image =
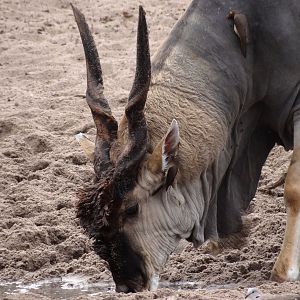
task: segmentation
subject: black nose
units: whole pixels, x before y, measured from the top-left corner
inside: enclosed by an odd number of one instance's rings
[[[132,288],[127,286],[128,285],[123,284],[119,284],[117,285],[116,286],[116,292],[121,293],[119,292],[128,293],[134,293],[138,291]]]

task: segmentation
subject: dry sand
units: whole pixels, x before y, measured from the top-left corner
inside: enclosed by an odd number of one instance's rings
[[[89,110],[83,97],[85,90],[85,62],[79,34],[68,1],[60,0],[0,0],[0,102],[1,106],[0,127],[0,280],[30,282],[47,278],[69,275],[79,275],[88,276],[92,282],[111,281],[111,276],[105,264],[91,250],[89,241],[79,226],[75,216],[74,204],[77,187],[92,179],[92,165],[85,159],[73,135],[83,130],[92,138],[95,132]],[[246,219],[250,226],[250,232],[241,248],[229,247],[216,257],[206,253],[203,248],[195,250],[189,245],[184,244],[173,254],[162,275],[162,280],[175,284],[172,288],[161,288],[156,292],[131,295],[104,294],[91,299],[183,299],[243,299],[246,288],[258,285],[263,292],[272,294],[281,293],[300,292],[299,282],[279,284],[269,281],[270,272],[280,248],[284,232],[286,217],[282,186],[275,189],[272,193],[258,192],[249,209]],[[155,51],[189,3],[189,0],[110,1],[96,0],[80,1],[74,0],[74,4],[84,12],[92,28],[102,61],[106,94],[117,117],[121,115],[132,83],[135,66],[135,42],[138,4],[143,4],[149,19],[151,52]],[[272,153],[263,171],[260,186],[276,181],[286,171],[290,154],[278,147]],[[0,299],[53,299],[51,293],[44,297],[33,293],[22,295],[0,295]],[[196,290],[186,282],[198,283]],[[87,299],[79,295],[71,299]]]

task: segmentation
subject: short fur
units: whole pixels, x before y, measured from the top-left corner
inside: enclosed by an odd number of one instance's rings
[[[255,193],[263,164],[275,143],[280,143],[287,149],[293,148],[293,114],[300,110],[300,39],[294,36],[300,36],[300,3],[296,0],[281,1],[277,0],[211,0],[193,0],[191,4],[152,59],[152,77],[144,113],[147,124],[147,142],[143,134],[140,138],[128,123],[130,119],[126,113],[119,125],[117,140],[111,145],[110,156],[112,165],[118,165],[119,157],[130,143],[134,134],[134,143],[146,151],[137,153],[138,161],[131,156],[135,167],[129,173],[123,172],[120,180],[112,183],[113,188],[106,190],[110,183],[110,176],[100,180],[99,184],[84,193],[77,210],[82,224],[92,236],[98,234],[106,238],[95,241],[98,248],[105,248],[116,285],[131,291],[138,291],[151,288],[151,279],[159,273],[180,239],[188,239],[197,247],[208,239],[216,239],[241,230],[241,214],[248,206]],[[173,118],[179,123],[180,143],[177,158],[169,164],[176,166],[176,176],[172,176],[171,186],[163,169],[163,152],[166,134]],[[239,42],[232,29],[232,21],[225,17],[233,9],[244,14],[248,21],[250,41],[246,46],[247,56],[242,55]],[[110,201],[117,203],[118,209],[110,213],[114,223],[113,235],[103,232],[104,209]],[[136,255],[134,272],[126,277],[126,271],[130,266],[131,255]],[[127,214],[128,208],[138,205],[135,215]],[[163,189],[167,181],[169,189]],[[132,160],[125,160],[129,165]]]

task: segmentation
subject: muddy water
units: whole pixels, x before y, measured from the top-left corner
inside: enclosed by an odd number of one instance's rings
[[[82,277],[73,276],[65,277],[39,281],[34,283],[26,284],[19,282],[6,283],[0,282],[0,294],[3,297],[11,295],[16,295],[25,294],[32,292],[37,295],[46,296],[51,295],[51,298],[56,299],[72,299],[76,296],[82,295],[93,296],[98,296],[104,293],[114,292],[114,284],[110,282],[89,283],[88,278]]]
[[[114,283],[110,281],[104,281],[96,283],[90,283],[88,277],[71,276],[66,277],[56,278],[34,282],[36,283],[25,284],[21,282],[12,282],[10,283],[0,282],[0,294],[5,300],[5,297],[22,295],[26,296],[26,294],[33,293],[36,295],[45,296],[51,295],[51,299],[74,299],[74,297],[82,296],[86,296],[98,298],[102,295],[107,295],[114,292]],[[179,291],[182,290],[194,290],[204,288],[204,282],[183,281],[172,283],[165,281],[161,281],[159,287],[162,288],[166,288]],[[229,285],[223,286],[213,285],[205,288],[209,290],[214,290],[224,288],[235,288],[235,285]]]

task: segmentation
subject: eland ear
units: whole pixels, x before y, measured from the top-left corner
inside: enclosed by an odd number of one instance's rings
[[[179,129],[177,121],[174,118],[164,140],[162,144],[162,171],[165,172],[175,163],[176,156],[178,151],[180,137],[179,136]]]
[[[154,174],[163,174],[165,180],[165,184],[167,190],[170,185],[172,185],[177,174],[178,168],[176,159],[179,146],[179,140],[180,140],[178,123],[174,118],[166,135],[155,148],[149,159],[147,164],[148,170]]]
[[[95,148],[95,144],[90,140],[86,137],[86,135],[80,132],[81,133],[76,134],[75,137],[77,141],[80,145],[84,152],[87,158],[92,162],[94,161],[95,156],[94,152]]]

